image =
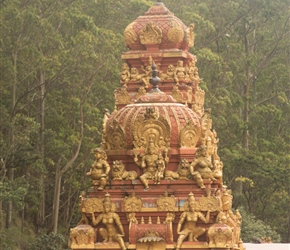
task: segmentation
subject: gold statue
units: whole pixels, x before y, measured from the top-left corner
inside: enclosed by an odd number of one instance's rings
[[[188,204],[188,210],[190,211],[184,211],[181,215],[177,228],[177,234],[179,234],[178,240],[177,241],[176,250],[180,249],[183,242],[186,238],[188,236],[189,241],[198,241],[198,237],[199,237],[204,234],[206,230],[205,228],[197,227],[196,223],[199,219],[205,223],[208,223],[210,218],[210,213],[208,210],[206,216],[204,216],[202,212],[196,211],[195,206],[196,200],[195,202],[194,194],[190,193],[187,200]],[[181,230],[181,228],[184,222],[185,222],[183,230]]]
[[[141,66],[141,70],[145,73],[143,74],[141,79],[144,84],[144,87],[147,88],[150,86],[150,82],[149,81],[151,77],[152,73],[152,66],[150,65],[145,66],[147,67]]]
[[[115,160],[117,161],[113,161],[112,172],[112,179],[115,180],[121,181],[124,180],[135,180],[137,178],[137,174],[136,171],[126,171],[125,167],[122,161],[120,160]]]
[[[204,184],[203,179],[209,179],[213,181],[216,180],[214,177],[213,171],[212,171],[214,167],[213,166],[211,159],[207,157],[207,147],[203,145],[198,148],[198,149],[196,153],[196,157],[193,161],[190,166],[190,171],[193,178],[196,182],[199,187],[203,189],[205,188]]]
[[[131,73],[130,80],[133,81],[140,81],[142,77],[141,73],[140,75],[138,69],[134,67],[132,68],[131,69],[130,75]]]
[[[162,73],[162,70],[160,73],[160,78],[163,80],[169,80],[174,79],[174,76],[175,68],[173,64],[169,64],[167,68],[167,69],[166,73]]]
[[[122,250],[125,250],[126,248],[122,237],[124,236],[124,230],[120,220],[120,218],[118,214],[112,211],[112,205],[113,205],[111,201],[110,194],[106,193],[104,201],[103,199],[103,213],[101,213],[96,219],[94,213],[92,213],[92,222],[93,226],[94,226],[98,225],[101,221],[105,226],[107,228],[100,228],[99,231],[104,239],[103,243],[104,242],[118,242]],[[118,229],[122,233],[120,234],[118,233]]]
[[[98,190],[103,190],[107,183],[109,171],[110,171],[110,167],[106,160],[107,157],[105,151],[99,148],[97,148],[94,150],[95,154],[95,160],[91,167],[89,172],[85,174],[88,176],[91,176],[93,186],[95,186],[99,185]]]
[[[158,160],[156,161],[157,169],[153,178],[155,182],[153,183],[156,184],[160,184],[160,180],[164,178],[165,164],[165,162],[161,153],[159,153]]]
[[[163,160],[163,158],[161,154],[161,159],[158,152],[158,148],[154,145],[153,141],[149,141],[149,144],[145,153],[146,154],[142,156],[141,162],[138,161],[138,158],[136,153],[134,159],[134,160],[137,165],[143,169],[144,169],[144,174],[139,177],[145,188],[146,189],[150,188],[149,187],[148,182],[149,179],[153,179],[156,174],[157,168],[157,161],[159,160]]]
[[[177,179],[184,180],[189,180],[190,174],[190,164],[187,159],[181,159],[180,163],[179,164],[178,168],[176,172],[172,171],[169,170],[165,172],[165,179],[170,180],[179,180]]]
[[[123,70],[121,74],[121,84],[123,84],[126,88],[128,81],[129,83],[130,77],[130,69],[127,63],[123,63],[122,66],[122,70]]]
[[[187,80],[187,76],[186,69],[183,65],[183,61],[181,60],[180,59],[177,63],[177,66],[175,68],[174,75],[174,79],[177,84],[179,84],[179,81],[182,80],[182,81]]]

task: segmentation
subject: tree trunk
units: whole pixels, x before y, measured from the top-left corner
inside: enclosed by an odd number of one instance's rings
[[[60,194],[61,187],[62,173],[60,170],[60,160],[57,166],[55,177],[55,184],[54,193],[53,210],[53,233],[57,234],[58,220],[59,212]]]
[[[14,154],[14,147],[15,139],[14,124],[15,114],[16,96],[17,76],[17,51],[14,51],[12,54],[13,72],[13,76],[12,95],[11,114],[11,121],[12,125],[11,132],[11,142],[12,154]],[[6,212],[6,228],[10,228],[12,221],[12,212],[13,208],[12,201],[8,201]],[[13,166],[9,166],[8,170],[7,168],[8,180],[13,183],[14,177],[14,170]]]
[[[54,199],[53,206],[53,219],[52,217],[53,225],[53,233],[57,233],[58,224],[59,210],[61,183],[62,177],[65,172],[70,168],[77,158],[79,154],[82,143],[84,128],[84,124],[83,126],[84,121],[83,116],[83,105],[81,102],[80,107],[80,137],[78,143],[77,148],[72,158],[67,162],[65,166],[61,169],[60,166],[61,159],[59,159],[59,160],[56,167],[55,182]]]
[[[39,79],[38,80],[40,96],[39,110],[38,121],[40,125],[39,136],[39,142],[38,149],[42,164],[44,167],[44,153],[45,149],[44,145],[45,117],[45,90],[46,92],[45,85],[45,74],[43,70],[39,70],[38,75]],[[40,201],[39,205],[38,218],[38,227],[42,227],[44,223],[45,217],[45,183],[44,176],[43,172],[41,172],[39,178]]]

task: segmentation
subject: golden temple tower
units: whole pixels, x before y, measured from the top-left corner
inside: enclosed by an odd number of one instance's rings
[[[155,249],[159,250],[166,249],[212,249],[244,250],[240,236],[241,217],[239,212],[232,212],[232,194],[223,184],[223,164],[218,154],[218,139],[216,131],[212,129],[211,109],[204,110],[204,91],[199,87],[200,79],[196,65],[197,57],[188,51],[194,44],[194,24],[187,26],[170,12],[161,1],[157,1],[147,12],[128,25],[124,32],[124,37],[129,50],[122,54],[123,63],[120,78],[121,87],[115,90],[115,112],[104,112],[102,144],[95,150],[95,160],[87,174],[93,184],[86,194],[81,195],[81,205],[82,219],[76,227],[71,229],[70,238],[70,249],[92,249]]]

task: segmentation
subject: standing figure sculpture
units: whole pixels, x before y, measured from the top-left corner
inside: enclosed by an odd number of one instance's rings
[[[205,188],[204,184],[203,179],[209,179],[213,181],[217,179],[214,176],[213,171],[212,171],[214,167],[211,160],[212,159],[207,156],[207,147],[203,145],[198,148],[196,155],[196,157],[193,161],[190,166],[190,170],[193,180],[195,180],[198,186],[203,189]]]
[[[93,186],[95,186],[99,185],[98,190],[103,190],[105,187],[107,183],[109,171],[110,171],[110,167],[106,160],[106,155],[105,151],[99,148],[97,148],[94,150],[95,154],[95,160],[91,167],[89,172],[85,174],[88,176],[91,176]]]
[[[104,240],[103,242],[117,242],[120,246],[122,250],[125,250],[126,248],[122,237],[124,236],[124,230],[122,225],[120,219],[119,215],[113,211],[112,207],[113,207],[109,194],[105,194],[105,198],[103,201],[103,213],[101,213],[96,219],[94,213],[92,213],[92,222],[93,226],[94,226],[98,225],[101,221],[105,226],[105,228],[100,228],[99,231]],[[118,233],[118,229],[119,230],[121,234]]]
[[[164,162],[163,157],[161,153],[160,153],[158,157],[158,160],[156,161],[157,169],[155,173],[154,180],[155,181],[154,184],[160,184],[160,180],[164,178],[165,164],[165,160]]]
[[[197,242],[199,237],[205,233],[207,229],[200,227],[196,225],[198,220],[200,220],[204,222],[204,223],[208,223],[210,218],[210,213],[208,210],[206,216],[204,216],[202,212],[196,211],[195,200],[195,199],[192,193],[190,193],[187,200],[188,204],[188,211],[183,212],[180,217],[177,228],[177,234],[179,234],[178,240],[177,241],[176,250],[180,249],[183,242],[186,238],[187,236],[189,241],[193,241]],[[184,226],[182,230],[181,229],[184,222]]]

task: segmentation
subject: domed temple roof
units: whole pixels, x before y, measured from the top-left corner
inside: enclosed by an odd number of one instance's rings
[[[142,16],[138,17],[138,18],[126,27],[124,34],[125,40],[128,47],[132,50],[150,50],[157,49],[163,50],[182,49],[186,50],[193,46],[194,41],[193,30],[194,26],[186,27],[181,20],[174,16],[174,14],[169,11],[162,2],[157,2]]]
[[[197,58],[187,50],[194,45],[194,24],[187,26],[170,12],[161,1],[157,1],[147,12],[128,25],[124,33],[125,40],[129,50],[122,54],[123,63],[120,78],[120,87],[115,90],[115,110],[110,114],[107,109],[104,114],[102,143],[95,151],[95,160],[87,174],[92,179],[92,187],[81,198],[82,219],[77,227],[71,229],[71,249],[165,249],[217,249],[244,250],[240,235],[241,216],[239,212],[232,213],[232,194],[223,183],[223,164],[218,154],[218,139],[216,131],[212,128],[211,109],[204,109],[204,92],[199,86],[200,80],[196,64]]]

